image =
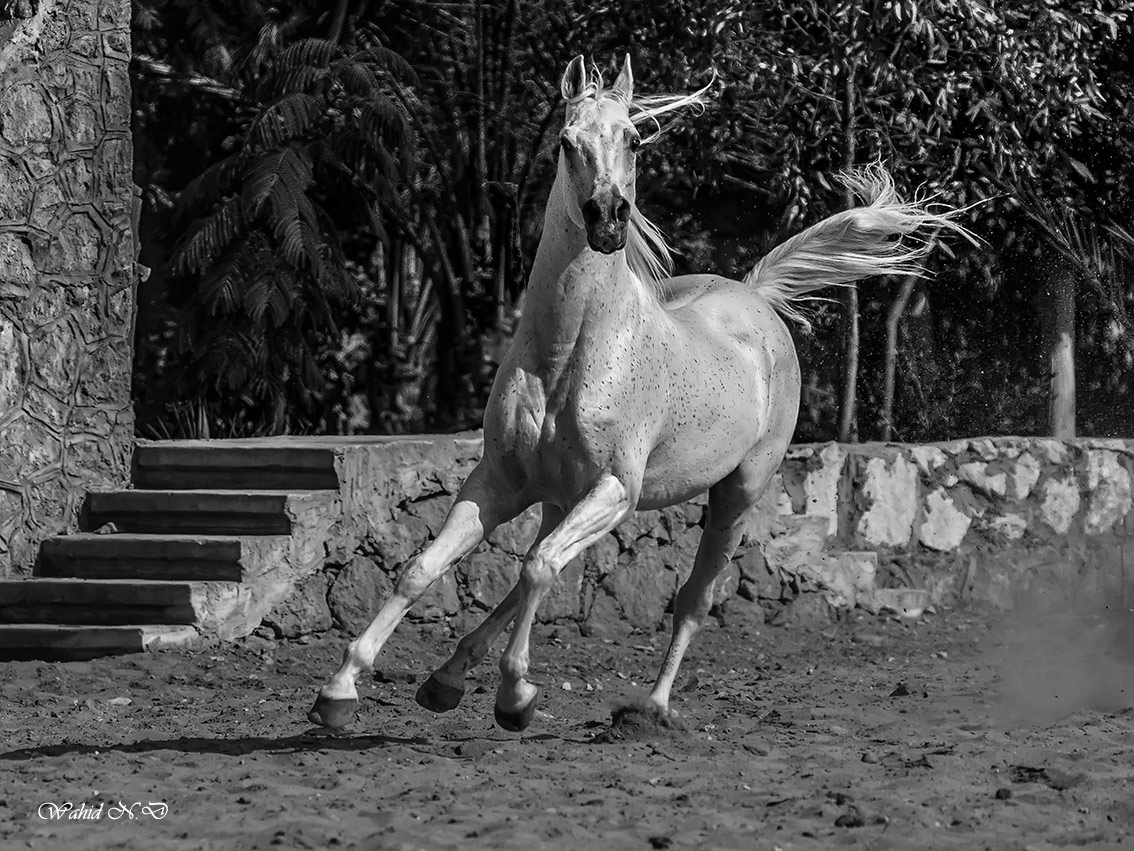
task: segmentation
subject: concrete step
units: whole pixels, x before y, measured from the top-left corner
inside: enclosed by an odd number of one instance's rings
[[[292,533],[294,520],[301,512],[330,507],[338,502],[335,491],[293,491],[129,490],[89,494],[83,524],[86,530],[92,531],[112,523],[119,532],[169,534],[186,533],[228,535],[287,535]]]
[[[268,446],[228,440],[224,441],[139,441],[134,451],[132,478],[135,487],[150,489],[320,490],[338,488],[340,483],[335,467],[336,451],[332,446],[306,445]]]
[[[58,661],[84,660],[104,656],[189,646],[202,640],[199,633],[193,626],[155,624],[108,626],[80,625],[62,625],[55,623],[21,623],[17,624],[0,624],[0,661],[35,659]]]
[[[237,583],[74,579],[29,579],[0,581],[0,623],[98,625],[126,625],[139,623],[192,625],[215,616],[215,601],[235,597],[240,587]]]
[[[286,549],[289,540],[283,536],[271,536],[270,540],[236,536],[128,534],[77,534],[46,539],[42,544],[35,572],[36,577],[59,578],[207,581],[240,581],[264,570],[261,553],[275,545],[278,551]]]

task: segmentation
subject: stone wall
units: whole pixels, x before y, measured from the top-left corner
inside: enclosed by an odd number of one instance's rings
[[[782,470],[782,499],[795,512],[824,518],[829,525],[832,545],[875,550],[881,557],[881,581],[928,588],[935,600],[971,599],[1006,607],[1045,595],[1054,600],[1093,598],[1093,603],[1134,606],[1134,516],[1132,509],[1134,441],[1085,439],[1063,442],[1050,439],[1004,437],[963,440],[920,446],[888,444],[794,446]]]
[[[749,531],[717,590],[719,615],[782,622],[799,617],[827,617],[856,603],[869,608],[873,587],[926,589],[931,603],[948,605],[964,599],[1010,607],[1026,592],[1080,593],[1094,589],[1103,600],[1134,599],[1134,566],[1128,546],[1134,531],[1131,491],[1134,443],[1081,440],[1070,443],[1003,437],[923,446],[826,444],[793,446],[750,523]],[[437,533],[458,488],[481,454],[481,438],[471,435],[352,441],[336,447],[343,511],[330,536],[325,570],[302,581],[297,591],[267,619],[277,634],[292,636],[337,625],[354,634],[364,627],[390,592],[398,568]],[[661,628],[678,586],[688,573],[700,536],[704,502],[694,502],[662,511],[640,512],[569,565],[538,613],[543,622],[574,621],[587,630],[614,633]],[[454,619],[459,632],[471,626],[504,596],[517,577],[523,556],[539,525],[534,509],[501,529],[441,580],[414,610],[413,618]]]
[[[86,491],[125,485],[134,433],[129,388],[136,279],[135,208],[130,127],[130,3],[126,0],[28,0],[5,4],[0,17],[0,578],[29,569],[41,539],[77,528],[77,514]]]

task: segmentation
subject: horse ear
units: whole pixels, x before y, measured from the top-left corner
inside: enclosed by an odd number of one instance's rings
[[[628,53],[625,57],[623,66],[614,84],[612,91],[628,103],[632,101],[633,97],[633,76],[630,56]]]
[[[561,81],[561,92],[564,99],[570,101],[581,96],[586,86],[586,72],[584,59],[583,55],[577,55],[568,66]]]

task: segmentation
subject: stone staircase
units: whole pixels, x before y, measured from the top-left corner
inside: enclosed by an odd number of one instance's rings
[[[80,533],[45,540],[32,578],[0,582],[0,658],[75,659],[192,643],[204,638],[233,639],[252,632],[273,605],[293,590],[295,580],[313,572],[322,564],[327,531],[341,514],[334,452],[324,447],[275,447],[233,442],[222,444],[194,442],[139,445],[134,454],[133,490],[89,494]]]

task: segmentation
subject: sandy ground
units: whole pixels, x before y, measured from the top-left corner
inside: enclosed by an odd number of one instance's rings
[[[71,663],[1,663],[0,848],[7,849],[480,849],[830,849],[1038,849],[1072,847],[1134,848],[1134,629],[1120,619],[1034,613],[1015,618],[953,611],[908,621],[865,616],[817,627],[713,623],[700,634],[683,669],[674,702],[687,730],[599,743],[614,705],[643,693],[660,660],[665,634],[635,634],[625,641],[582,637],[571,626],[538,630],[532,672],[544,690],[537,719],[523,735],[504,733],[491,723],[496,666],[482,666],[458,710],[437,717],[414,704],[415,683],[448,654],[453,642],[445,627],[404,625],[359,691],[365,695],[360,720],[347,736],[318,735],[304,718],[318,684],[335,665],[345,638],[279,646],[257,639],[191,653],[171,652]],[[97,820],[42,819],[43,804],[104,805]],[[163,811],[133,805],[164,802]]]

